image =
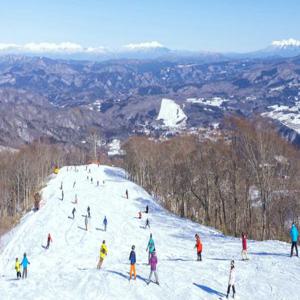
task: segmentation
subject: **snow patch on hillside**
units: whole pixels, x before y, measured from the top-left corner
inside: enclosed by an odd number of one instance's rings
[[[282,124],[294,130],[298,133],[300,133],[300,101],[296,101],[294,106],[278,105],[274,105],[267,107],[271,110],[268,112],[262,113],[262,116],[271,118],[272,119],[280,121]]]
[[[214,97],[212,98],[207,98],[209,99],[203,98],[188,98],[186,101],[186,102],[191,103],[195,103],[207,106],[219,107],[223,106],[221,105],[229,100],[228,99],[224,99],[220,97]]]
[[[160,110],[158,115],[157,120],[163,120],[163,122],[166,127],[173,128],[183,128],[187,125],[186,124],[187,117],[184,112],[181,108],[174,100],[163,98],[161,104]]]

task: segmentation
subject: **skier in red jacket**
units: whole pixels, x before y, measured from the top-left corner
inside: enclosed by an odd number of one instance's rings
[[[195,234],[196,243],[194,248],[198,249],[197,250],[197,261],[202,261],[202,251],[203,247],[199,236],[198,234]]]
[[[52,238],[49,232],[47,240],[47,244],[46,249],[48,249],[50,245],[50,242],[52,242]]]
[[[247,236],[243,231],[241,237],[242,235],[242,260],[248,260],[247,251]]]

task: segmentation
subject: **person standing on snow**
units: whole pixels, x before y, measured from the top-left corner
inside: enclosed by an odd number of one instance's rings
[[[130,198],[129,197],[127,188],[125,194],[126,195],[126,199]]]
[[[19,258],[16,258],[15,267],[17,278],[18,279],[22,278],[21,277],[21,264],[19,260],[17,259]]]
[[[157,272],[157,262],[158,262],[157,258],[156,253],[154,250],[152,254],[151,253],[150,264],[150,273],[148,281],[147,285],[148,284],[151,282],[152,274],[154,273],[155,278],[156,282],[155,283],[159,285],[158,277]]]
[[[85,226],[86,232],[88,229],[88,217],[89,216],[85,215]]]
[[[148,214],[149,210],[149,208],[147,204],[145,211],[146,214]]]
[[[197,253],[197,261],[202,261],[202,252],[203,248],[202,243],[200,239],[200,236],[197,234],[195,234],[196,243],[194,247],[195,249],[196,247]]]
[[[88,205],[87,210],[88,218],[91,218],[90,211],[90,207]]]
[[[247,236],[243,231],[242,233],[242,260],[248,260],[247,251]]]
[[[296,252],[296,256],[298,256],[298,250],[297,246],[298,236],[298,230],[294,222],[293,221],[292,226],[290,232],[291,239],[292,243],[291,248],[291,252],[290,257],[294,256],[293,255],[293,250],[295,247]]]
[[[134,280],[136,280],[136,267],[135,269],[136,260],[135,247],[133,244],[132,246],[129,258],[130,262],[130,276],[129,280],[133,279],[132,278],[132,275],[134,275]]]
[[[108,222],[106,216],[105,217],[103,221],[104,229],[105,232],[107,229],[107,224]]]
[[[47,242],[46,249],[48,249],[50,245],[50,242],[52,242],[52,239],[50,233],[49,233],[47,238]]]
[[[107,255],[108,251],[107,247],[105,243],[105,240],[103,240],[100,250],[100,254],[99,261],[97,267],[97,269],[101,269],[102,265],[104,260]]]
[[[148,264],[150,264],[150,259],[153,252],[155,252],[155,246],[154,241],[152,237],[152,233],[150,233],[150,237],[147,245],[146,252],[148,251]]]
[[[230,290],[232,286],[233,295],[233,299],[235,296],[235,292],[236,294],[235,287],[235,271],[234,260],[232,260],[231,263],[229,278],[227,293],[226,299],[227,298],[228,298],[230,291]]]
[[[27,272],[28,264],[30,264],[30,263],[27,258],[26,253],[24,253],[23,259],[21,263],[22,267],[23,267],[22,278],[22,279],[27,278]]]

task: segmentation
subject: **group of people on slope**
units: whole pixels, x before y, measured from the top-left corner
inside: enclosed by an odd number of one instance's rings
[[[150,237],[147,246],[146,251],[148,251],[148,263],[150,266],[150,271],[149,278],[147,283],[148,285],[151,281],[153,273],[154,274],[155,278],[155,283],[159,285],[158,277],[157,272],[157,265],[158,261],[155,249],[155,246],[153,238],[151,232]],[[135,245],[132,245],[131,250],[129,255],[130,267],[129,276],[129,280],[133,279],[136,280],[136,258]],[[99,260],[97,265],[97,269],[101,269],[103,262],[106,257],[108,253],[108,249],[105,241],[104,239],[100,248]]]
[[[15,263],[15,268],[17,276],[17,279],[20,279],[22,277],[22,279],[26,279],[27,277],[27,270],[28,266],[30,263],[27,258],[27,256],[25,252],[22,259],[21,263],[17,257]],[[21,274],[21,265],[23,269],[22,272],[22,276]]]

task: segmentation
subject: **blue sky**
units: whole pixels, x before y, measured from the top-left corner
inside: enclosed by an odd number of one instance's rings
[[[300,0],[181,0],[60,0],[6,0],[0,3],[0,43],[54,42],[56,43],[68,41],[80,44],[84,46],[103,46],[111,48],[116,48],[129,43],[136,43],[148,41],[157,41],[170,48],[179,49],[219,51],[237,51],[241,52],[254,50],[266,47],[273,40],[292,38],[300,39]]]

